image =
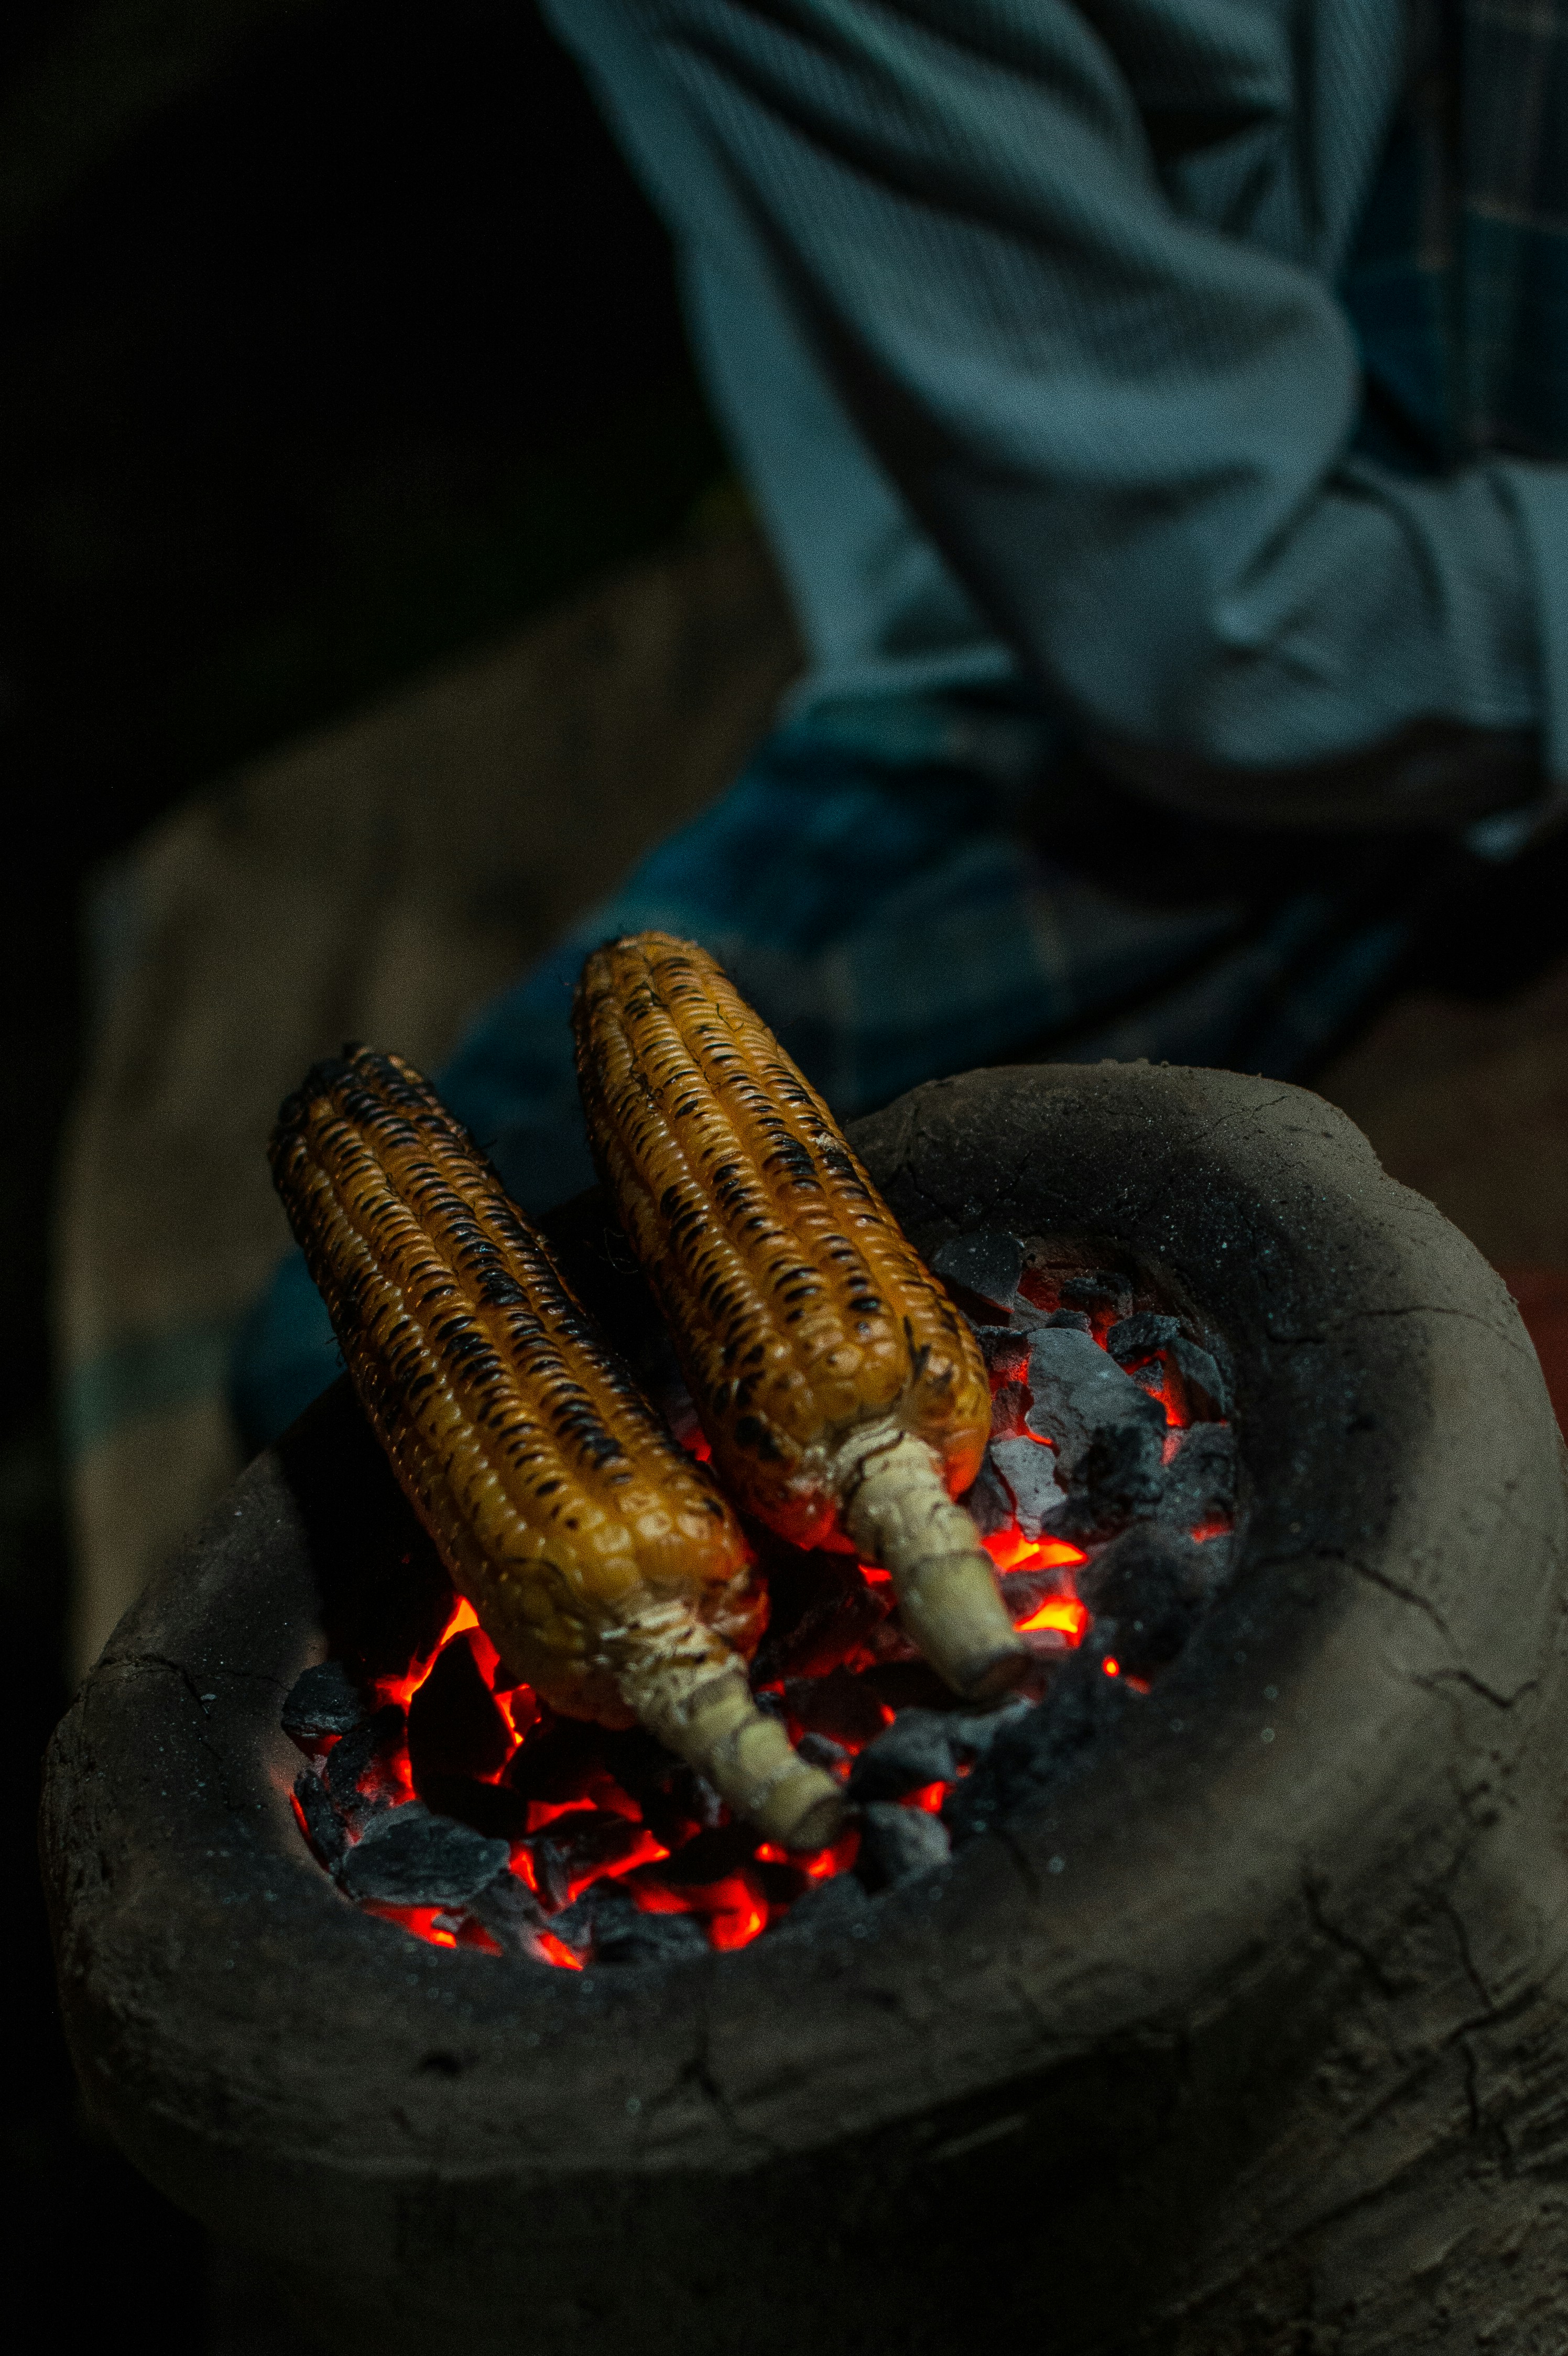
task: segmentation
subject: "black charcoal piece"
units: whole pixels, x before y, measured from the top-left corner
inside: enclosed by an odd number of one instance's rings
[[[861,1681],[889,1711],[895,1714],[910,1708],[943,1709],[952,1697],[950,1690],[924,1659],[916,1655],[908,1659],[876,1663],[862,1673]]]
[[[1133,1309],[1133,1288],[1130,1280],[1116,1271],[1092,1270],[1067,1280],[1061,1284],[1059,1297],[1065,1307],[1089,1312],[1098,1319],[1107,1319],[1113,1323],[1128,1318]]]
[[[1199,1423],[1180,1433],[1176,1454],[1165,1472],[1159,1511],[1160,1520],[1188,1534],[1205,1526],[1231,1519],[1237,1495],[1238,1459],[1234,1435],[1219,1425]]]
[[[1073,1777],[1088,1764],[1102,1740],[1120,1727],[1129,1706],[1140,1698],[1130,1694],[1123,1678],[1105,1676],[1102,1653],[1079,1649],[1057,1675],[1042,1703],[1015,1716],[999,1734],[969,1776],[950,1795],[942,1814],[956,1847],[984,1833],[1013,1812]]]
[[[977,1479],[961,1501],[974,1523],[978,1535],[983,1537],[1010,1527],[1015,1516],[1015,1502],[1012,1494],[988,1452]]]
[[[282,1709],[283,1730],[296,1738],[347,1735],[369,1716],[365,1702],[340,1661],[328,1660],[304,1671],[292,1687]]]
[[[798,1756],[808,1764],[820,1767],[830,1772],[834,1772],[847,1764],[852,1755],[843,1746],[821,1733],[809,1731],[803,1734],[795,1747]]]
[[[506,1842],[488,1838],[466,1826],[432,1815],[421,1804],[415,1802],[376,1816],[343,1861],[338,1877],[343,1888],[353,1898],[402,1905],[463,1905],[508,1867],[510,1855]]]
[[[1144,1677],[1172,1661],[1184,1646],[1205,1591],[1206,1577],[1201,1547],[1191,1539],[1156,1526],[1144,1525],[1127,1531],[1081,1569],[1077,1577],[1080,1595],[1095,1616],[1097,1636],[1112,1648],[1123,1672]]]
[[[645,1827],[662,1847],[674,1850],[697,1832],[718,1825],[724,1807],[713,1787],[687,1765],[666,1753],[665,1771],[661,1777],[640,1776],[623,1785],[638,1802]]]
[[[544,1911],[533,1892],[514,1874],[506,1869],[494,1877],[468,1901],[468,1912],[512,1955],[532,1959],[536,1954],[534,1941],[538,1932],[548,1925]]]
[[[1016,1302],[1026,1258],[1025,1245],[1011,1234],[996,1231],[982,1231],[950,1239],[934,1254],[929,1263],[934,1272],[945,1281],[1009,1316]]]
[[[842,1554],[832,1558],[832,1572],[791,1625],[768,1630],[753,1667],[760,1679],[780,1677],[790,1683],[825,1677],[849,1655],[868,1641],[892,1608],[891,1595],[857,1578],[851,1559]]]
[[[862,1680],[841,1667],[820,1678],[790,1678],[784,1688],[788,1713],[804,1730],[820,1732],[857,1750],[882,1731],[886,1721],[879,1703]]]
[[[867,1888],[875,1892],[907,1882],[945,1862],[951,1851],[949,1833],[941,1819],[921,1809],[876,1801],[865,1805],[861,1816],[861,1838],[855,1870]]]
[[[854,1871],[843,1871],[812,1886],[799,1898],[789,1911],[783,1927],[785,1933],[813,1941],[819,1936],[829,1941],[853,1933],[853,1925],[865,1925],[871,1913],[871,1901],[865,1888]]]
[[[867,1648],[875,1662],[882,1664],[906,1663],[919,1658],[918,1649],[907,1634],[896,1614],[891,1612],[870,1632],[866,1643]]]
[[[539,1889],[552,1905],[564,1904],[573,1884],[582,1880],[585,1873],[601,1871],[628,1857],[642,1837],[643,1826],[614,1812],[596,1809],[573,1812],[553,1820],[531,1844]]]
[[[294,1790],[310,1847],[320,1863],[329,1871],[336,1871],[348,1847],[347,1831],[321,1779],[307,1768],[295,1780]]]
[[[660,1869],[660,1877],[677,1888],[704,1887],[738,1872],[752,1862],[759,1837],[753,1828],[735,1823],[701,1833],[677,1850]]]
[[[505,1773],[508,1785],[529,1799],[559,1804],[586,1796],[602,1772],[604,1759],[602,1730],[588,1721],[563,1719],[542,1730],[536,1730],[515,1754]]]
[[[1146,1310],[1113,1323],[1106,1336],[1106,1347],[1112,1356],[1123,1365],[1155,1353],[1180,1336],[1181,1325],[1176,1318]]]
[[[446,1644],[427,1678],[414,1695],[409,1708],[408,1749],[416,1786],[422,1790],[427,1778],[453,1776],[482,1777],[497,1771],[507,1759],[512,1747],[511,1735],[465,1634]]]
[[[992,1442],[988,1461],[1005,1483],[1014,1504],[1018,1528],[1029,1539],[1038,1538],[1044,1525],[1066,1505],[1066,1493],[1058,1481],[1056,1451],[1026,1434]]]
[[[1166,1365],[1174,1371],[1175,1382],[1167,1382],[1167,1389],[1176,1390],[1177,1403],[1191,1422],[1221,1420],[1230,1413],[1230,1387],[1211,1353],[1180,1333],[1165,1348]]]
[[[709,1943],[700,1920],[690,1912],[646,1912],[638,1909],[629,1893],[613,1885],[595,1885],[606,1892],[592,1916],[592,1952],[594,1964],[624,1966],[656,1965],[700,1956],[709,1952]]]
[[[997,1583],[1003,1601],[1015,1625],[1032,1616],[1045,1601],[1064,1592],[1062,1572],[1056,1566],[998,1574]]]
[[[592,1885],[572,1904],[546,1917],[545,1928],[551,1935],[585,1961],[592,1951],[595,1921],[599,1906],[598,1885]]]
[[[993,1382],[1026,1381],[1029,1346],[1029,1332],[1012,1327],[981,1326],[973,1328]]]
[[[1093,1322],[1090,1316],[1083,1311],[1068,1308],[1050,1312],[1043,1321],[1045,1327],[1048,1329],[1074,1331],[1085,1334],[1092,1334]]]
[[[991,1431],[993,1440],[1016,1438],[1024,1433],[1026,1418],[1032,1397],[1026,1383],[1018,1380],[1002,1383],[993,1392],[992,1401]]]
[[[1030,1385],[1035,1399],[1027,1419],[1029,1429],[1055,1443],[1060,1476],[1070,1483],[1095,1437],[1120,1425],[1144,1425],[1163,1434],[1166,1425],[1162,1407],[1123,1372],[1119,1365],[1086,1334],[1053,1327],[1035,1334],[1031,1352]]]
[[[1160,1510],[1165,1486],[1164,1451],[1165,1433],[1162,1425],[1146,1422],[1117,1424],[1095,1434],[1075,1470],[1067,1508],[1055,1526],[1067,1537],[1083,1541],[1109,1539],[1137,1519],[1153,1515]]]
[[[1028,1716],[1034,1705],[1026,1700],[1015,1700],[995,1710],[985,1713],[952,1713],[945,1720],[948,1738],[956,1758],[972,1763],[985,1756],[1003,1735]]]
[[[865,1803],[899,1800],[908,1793],[934,1783],[952,1782],[957,1772],[944,1715],[913,1708],[900,1713],[892,1726],[868,1744],[855,1762],[846,1788],[852,1800]]]
[[[336,1743],[328,1755],[324,1772],[326,1784],[337,1806],[352,1826],[393,1805],[397,1787],[392,1769],[404,1739],[405,1719],[401,1707],[389,1703]]]

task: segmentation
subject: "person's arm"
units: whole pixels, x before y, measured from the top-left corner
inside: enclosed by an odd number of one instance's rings
[[[957,573],[1103,759],[1173,800],[1228,816],[1335,823],[1450,822],[1517,805],[1568,764],[1568,469],[1498,460],[1413,480],[1348,454],[1360,401],[1358,357],[1347,317],[1309,265],[1184,216],[1169,199],[1128,81],[1085,11],[1052,0],[625,0],[741,197],[838,392]],[[1295,137],[1287,28],[1262,8],[1246,25],[1258,48],[1249,139],[1264,178]]]

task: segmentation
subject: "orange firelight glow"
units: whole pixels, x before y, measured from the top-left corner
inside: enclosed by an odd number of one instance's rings
[[[592,1944],[583,1930],[548,1927],[550,1917],[599,1884],[614,1880],[641,1912],[688,1915],[718,1952],[735,1952],[785,1915],[811,1887],[854,1868],[862,1837],[853,1824],[833,1845],[806,1855],[754,1838],[715,1802],[715,1794],[672,1766],[660,1775],[638,1747],[557,1716],[527,1684],[515,1684],[467,1598],[454,1594],[438,1640],[401,1670],[380,1670],[360,1689],[374,1708],[395,1705],[405,1715],[382,1737],[359,1783],[368,1809],[422,1799],[436,1815],[450,1814],[507,1841],[510,1872],[539,1911],[520,1910],[532,1927],[521,1935],[537,1958],[564,1970],[583,1972]],[[811,1633],[791,1660],[789,1620],[759,1676],[756,1692],[782,1715],[793,1740],[817,1732],[836,1747],[825,1755],[842,1782],[865,1745],[893,1722],[908,1687],[907,1659],[870,1640],[892,1599],[889,1572],[876,1563],[857,1566],[875,1602],[851,1578],[842,1580],[843,1620],[834,1626],[832,1580],[820,1589],[804,1623]],[[1058,1640],[1036,1648],[1036,1656],[1081,1645],[1094,1622],[1090,1607],[1078,1598],[1074,1576],[1090,1558],[1082,1546],[1057,1537],[1027,1537],[1015,1523],[982,1539],[1026,1634]],[[469,1768],[465,1776],[435,1764],[451,1697],[473,1688],[465,1668],[415,1715],[412,1756],[406,1714],[449,1644],[466,1644],[507,1737],[499,1763]],[[502,1954],[493,1935],[464,1907],[368,1905],[366,1909],[431,1944]],[[960,1779],[972,1771],[961,1758],[952,1774],[903,1794],[902,1805],[939,1816]],[[338,1737],[296,1737],[310,1773],[322,1773]],[[1162,1458],[1168,1466],[1180,1451],[1185,1419],[1162,1391],[1167,1422]],[[1130,1693],[1147,1694],[1144,1677],[1129,1674],[1113,1655],[1101,1661],[1101,1671]],[[489,1763],[503,1749],[494,1724],[473,1753]],[[1199,1541],[1227,1534],[1228,1517],[1205,1520],[1191,1535]],[[705,1463],[712,1455],[701,1431],[692,1431],[682,1444]],[[309,1822],[297,1796],[292,1802],[303,1838],[312,1840]],[[350,1843],[366,1816],[354,1811],[345,1830]]]
[[[1079,1644],[1090,1623],[1091,1616],[1087,1607],[1071,1596],[1057,1595],[1047,1598],[1027,1616],[1015,1623],[1017,1633],[1025,1633],[1053,1630],[1062,1633],[1073,1648]]]
[[[981,1542],[999,1572],[1028,1571],[1078,1566],[1089,1559],[1082,1548],[1068,1541],[1055,1538],[1029,1539],[1015,1526],[986,1536]]]

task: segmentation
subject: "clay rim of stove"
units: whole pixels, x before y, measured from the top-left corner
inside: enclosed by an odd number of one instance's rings
[[[118,1630],[53,1740],[42,1832],[68,2029],[90,2101],[145,2171],[220,2231],[253,2239],[258,2201],[301,2265],[335,2248],[364,2186],[417,2186],[433,2169],[520,2186],[588,2173],[732,2172],[923,2121],[983,2139],[1016,2085],[1112,2045],[1167,2038],[1215,2007],[1283,2003],[1303,1908],[1398,1906],[1411,1856],[1454,1807],[1446,1777],[1433,1772],[1433,1697],[1450,1680],[1510,1694],[1544,1656],[1563,1526],[1558,1439],[1532,1351],[1500,1281],[1429,1205],[1385,1178],[1358,1130],[1307,1092],[1220,1073],[1111,1065],[993,1070],[922,1087],[853,1130],[858,1150],[923,1248],[979,1226],[1077,1237],[1140,1255],[1230,1343],[1247,1504],[1236,1574],[1143,1708],[1055,1794],[927,1879],[878,1898],[858,1930],[772,1934],[739,1953],[649,1969],[574,1975],[424,1945],[344,1901],[303,1846],[288,1801],[298,1756],[278,1725],[281,1697],[324,1647],[311,1556],[285,1462],[331,1444],[346,1410],[333,1394],[254,1464]],[[1527,1748],[1533,1721],[1521,1712],[1498,1744]]]

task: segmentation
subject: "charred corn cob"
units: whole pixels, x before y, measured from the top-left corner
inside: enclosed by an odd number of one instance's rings
[[[504,1662],[560,1711],[618,1727],[639,1721],[711,1780],[729,1804],[788,1847],[815,1847],[832,1837],[843,1811],[837,1785],[795,1755],[780,1725],[756,1708],[743,1667],[765,1624],[767,1603],[737,1522],[709,1474],[679,1450],[566,1285],[542,1238],[523,1221],[487,1164],[420,1076],[398,1058],[360,1048],[316,1067],[283,1107],[269,1151],[275,1180],[362,1401],[407,1495]]]
[[[587,959],[575,1007],[579,1078],[598,1165],[666,1319],[725,1486],[740,1505],[797,1545],[848,1547],[891,1573],[907,1632],[942,1676],[960,1692],[983,1699],[1010,1689],[1028,1665],[968,1515],[953,1501],[977,1476],[991,1427],[989,1381],[973,1335],[907,1240],[820,1098],[706,952],[663,934],[648,933],[610,943]]]

